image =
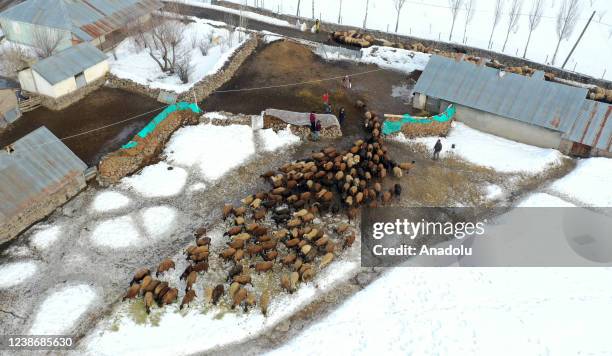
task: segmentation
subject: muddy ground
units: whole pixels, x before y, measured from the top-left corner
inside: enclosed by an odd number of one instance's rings
[[[65,144],[80,158],[90,166],[96,166],[102,156],[117,149],[124,144],[150,121],[159,111],[154,110],[163,108],[163,105],[150,98],[118,89],[102,87],[90,94],[80,101],[63,110],[57,111],[41,108],[26,113],[19,119],[0,134],[0,148],[11,143],[40,127],[45,126],[56,136],[61,139],[102,127],[108,125],[114,125],[100,130],[64,140]],[[131,120],[121,123],[117,123],[137,115],[141,115]]]

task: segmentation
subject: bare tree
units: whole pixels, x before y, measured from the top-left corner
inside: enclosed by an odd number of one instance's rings
[[[24,47],[18,45],[10,44],[1,48],[0,49],[0,70],[0,75],[15,79],[17,78],[18,72],[28,67],[30,62],[34,60],[33,54],[29,53]]]
[[[467,30],[474,16],[477,4],[476,5],[476,0],[466,0],[466,2],[464,6],[466,12],[465,19],[465,24],[464,28],[463,41],[462,41],[465,45],[466,41],[467,35]]]
[[[297,7],[296,17],[299,17],[300,15],[300,10],[301,0],[298,0]]]
[[[177,59],[181,57],[180,51],[184,33],[184,26],[179,22],[174,20],[170,20],[162,16],[155,16],[152,20],[152,26],[151,30],[143,35],[143,40],[149,56],[155,61],[163,72],[167,72],[174,74],[176,69]]]
[[[341,24],[341,20],[342,8],[342,0],[339,0],[339,7],[338,20],[338,24]]]
[[[492,40],[494,33],[495,30],[498,24],[501,17],[504,5],[504,0],[496,0],[496,4],[494,12],[492,28],[488,45],[488,49],[491,49],[492,45]]]
[[[191,53],[183,53],[180,58],[175,64],[174,72],[178,75],[180,80],[185,84],[189,82],[189,78],[193,70],[193,66],[191,63]]]
[[[248,18],[244,15],[242,7],[241,7],[238,27],[245,30],[241,30],[239,33],[239,40],[242,41],[244,37],[245,35],[246,37],[246,30],[248,26]]]
[[[579,17],[580,11],[580,5],[579,0],[563,0],[561,7],[558,12],[556,21],[557,21],[556,31],[558,38],[558,42],[552,59],[552,63],[554,66],[561,41],[568,39],[572,35]]]
[[[236,24],[234,18],[231,14],[226,14],[224,21],[226,23],[228,32],[227,44],[229,47],[233,46],[233,40],[236,29]]]
[[[396,34],[398,31],[399,22],[401,10],[404,5],[406,1],[407,0],[394,0],[394,5],[397,13],[395,29]]]
[[[56,30],[50,28],[42,27],[37,26],[33,32],[33,44],[36,53],[39,58],[46,58],[52,56],[57,50],[61,43],[63,39],[62,33]]]
[[[367,28],[366,27],[368,15],[369,9],[369,0],[367,0],[366,3],[365,15],[363,23],[363,29]]]
[[[453,40],[452,39],[452,36],[454,29],[455,22],[463,2],[463,0],[448,0],[449,4],[449,8],[451,12],[452,18],[452,23],[450,32],[449,37],[449,41]]]
[[[502,49],[502,52],[505,51],[506,46],[511,33],[516,33],[518,30],[518,21],[520,17],[520,13],[522,8],[523,0],[512,0],[510,8],[510,12],[508,14],[508,24],[506,36]]]
[[[544,6],[545,4],[545,0],[533,0],[531,8],[528,19],[529,19],[528,25],[529,29],[528,39],[527,40],[524,51],[523,58],[526,58],[528,48],[533,31],[538,27],[541,21],[543,13]]]

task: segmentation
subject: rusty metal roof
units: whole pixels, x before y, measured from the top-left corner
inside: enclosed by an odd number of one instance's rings
[[[12,7],[0,14],[0,18],[70,31],[77,37],[84,41],[90,41],[124,26],[129,22],[160,9],[164,6],[160,0],[28,0],[20,4]]]
[[[606,151],[612,152],[612,105],[607,104],[600,102],[585,99],[578,117],[570,129],[564,137],[570,141],[580,143]]]
[[[106,55],[94,46],[88,43],[83,43],[70,47],[52,56],[39,61],[32,65],[32,69],[39,74],[52,85],[74,76],[95,65],[107,60]]]
[[[14,152],[9,154],[3,148],[0,155],[0,225],[6,219],[29,207],[36,202],[53,193],[69,180],[80,175],[87,169],[87,165],[79,159],[76,155],[45,127],[43,126],[13,143]]]
[[[532,78],[512,73],[502,72],[496,69],[463,61],[434,55],[431,58],[416,85],[414,91],[429,96],[490,113],[561,132],[569,131],[582,109],[587,93],[587,89],[574,87],[557,83],[544,81],[538,76]]]

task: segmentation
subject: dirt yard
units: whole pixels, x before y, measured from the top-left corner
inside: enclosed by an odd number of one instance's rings
[[[103,87],[72,106],[60,111],[52,111],[45,108],[40,108],[25,114],[5,131],[0,134],[0,148],[44,125],[60,139],[118,122],[163,107],[163,105],[150,98],[127,92],[122,90]],[[67,139],[63,142],[79,157],[90,166],[96,165],[102,156],[107,153],[115,150],[125,143],[154,117],[157,111],[134,118],[135,119],[84,135]]]

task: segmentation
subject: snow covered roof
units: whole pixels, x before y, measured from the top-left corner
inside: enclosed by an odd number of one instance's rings
[[[32,65],[32,69],[42,76],[46,80],[53,85],[66,79],[72,77],[97,64],[108,59],[105,54],[89,43],[83,43],[66,49],[52,56],[42,60]]]
[[[163,5],[160,0],[28,0],[0,13],[0,18],[70,31],[82,40],[89,41],[122,27],[129,22],[133,20],[160,9]]]
[[[6,219],[26,208],[30,207],[32,203],[55,191],[66,181],[76,176],[83,174],[87,167],[71,150],[46,128],[42,126],[13,143],[14,152],[9,154],[3,149],[0,153],[0,201],[0,225]]]
[[[567,133],[580,115],[587,93],[587,89],[570,86],[543,80],[538,77],[532,78],[518,74],[502,72],[496,69],[474,64],[466,61],[453,59],[434,55],[430,60],[414,88],[415,92],[461,105],[557,131]]]
[[[279,119],[289,124],[300,126],[309,126],[310,122],[309,118],[311,113],[302,113],[283,110],[271,109],[266,109],[265,114]],[[324,114],[316,113],[316,117],[321,123],[322,128],[325,128],[335,126],[340,126],[338,120],[335,115],[328,114]]]

